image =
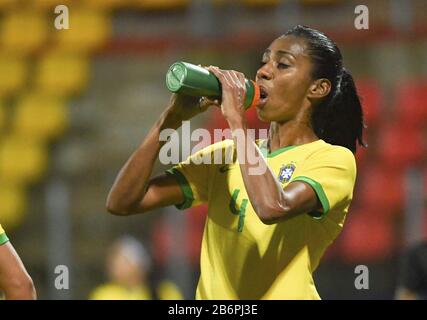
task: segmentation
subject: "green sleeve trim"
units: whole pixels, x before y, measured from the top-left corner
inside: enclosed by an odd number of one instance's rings
[[[182,191],[184,198],[184,202],[180,204],[175,205],[176,208],[180,210],[184,210],[185,209],[190,208],[194,200],[194,196],[191,188],[187,180],[183,174],[177,169],[176,168],[172,168],[168,170],[166,170],[166,174],[174,176],[178,183]]]
[[[311,214],[313,218],[320,219],[324,217],[329,211],[330,207],[329,201],[325,193],[321,184],[314,180],[308,177],[303,176],[299,176],[292,180],[293,181],[300,181],[305,182],[311,186],[313,188],[317,195],[321,203],[323,209],[323,213],[318,216]]]
[[[9,239],[6,234],[7,233],[3,233],[1,234],[0,235],[0,245],[2,245],[7,242],[9,241]]]

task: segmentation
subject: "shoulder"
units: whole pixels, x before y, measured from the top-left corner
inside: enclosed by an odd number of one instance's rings
[[[330,144],[322,140],[309,147],[311,148],[308,150],[304,162],[304,168],[307,170],[315,170],[320,172],[318,173],[330,177],[341,177],[344,175],[354,182],[356,180],[357,170],[356,161],[353,153],[348,149],[344,147]]]
[[[334,145],[324,142],[322,139],[313,149],[308,158],[315,160],[323,160],[327,162],[339,164],[344,164],[350,167],[356,167],[356,162],[355,157],[351,150],[342,146]]]

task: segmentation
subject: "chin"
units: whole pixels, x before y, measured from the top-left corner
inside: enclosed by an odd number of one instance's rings
[[[272,113],[272,110],[265,106],[262,108],[258,108],[256,109],[258,118],[263,122],[265,122],[269,123],[275,121],[279,121],[279,120],[276,113],[275,115],[273,111]]]
[[[271,120],[270,120],[266,117],[266,113],[264,109],[262,109],[256,108],[256,111],[258,119],[262,121],[263,122],[271,122]]]

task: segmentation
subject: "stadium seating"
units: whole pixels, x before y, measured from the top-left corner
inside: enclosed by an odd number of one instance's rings
[[[15,185],[5,184],[0,184],[0,202],[1,222],[5,227],[6,225],[9,231],[15,228],[20,225],[25,217],[25,215],[27,204],[26,205],[27,200],[25,190],[21,187]]]
[[[97,0],[82,0],[83,4],[89,8],[97,10],[105,10],[109,11],[118,9],[123,8],[129,7],[133,0],[105,0],[101,1]]]
[[[48,33],[47,19],[44,15],[36,13],[32,11],[27,10],[25,11],[14,11],[3,18],[0,29],[0,45],[3,51],[15,55],[25,55],[30,54],[40,49],[47,39]]]
[[[70,28],[65,30],[55,30],[54,35],[54,44],[57,50],[64,51],[70,53],[90,53],[102,47],[110,36],[112,27],[111,24],[110,16],[100,10],[80,9],[76,8],[71,10],[69,19],[70,23]]]
[[[374,80],[366,79],[361,79],[356,82],[358,93],[361,98],[364,114],[365,121],[369,128],[374,127],[377,123],[381,112],[381,108],[383,103],[383,97],[380,86]]]
[[[397,84],[395,104],[395,116],[398,121],[407,123],[410,126],[416,126],[420,127],[423,125],[427,128],[427,79],[414,79],[407,82]]]
[[[51,52],[45,54],[38,63],[36,68],[35,89],[48,94],[64,97],[68,97],[80,93],[86,85],[89,75],[89,63],[87,59],[81,56],[59,52]]]
[[[2,130],[4,129],[6,122],[6,111],[4,106],[3,103],[0,102],[0,137],[2,134]]]
[[[31,140],[31,137],[23,137],[10,135],[2,138],[0,146],[0,176],[2,177],[2,181],[19,185],[23,185],[38,182],[47,169],[48,155],[47,151],[44,145],[38,142]]]
[[[347,219],[342,234],[338,237],[341,244],[341,250],[340,255],[345,262],[352,263],[371,261],[381,261],[392,255],[395,248],[397,239],[393,229],[394,227],[392,221],[383,217],[376,215],[376,213],[364,207],[352,208]]]
[[[77,2],[76,0],[60,0],[62,1],[54,0],[25,0],[30,6],[38,11],[45,11],[54,9],[56,6],[61,5],[65,5],[70,6]]]
[[[150,10],[168,10],[181,9],[186,7],[190,4],[191,0],[131,0],[131,4],[134,8]]]
[[[0,0],[0,12],[7,11],[12,6],[16,4],[19,0]]]
[[[380,164],[376,165],[374,162],[370,162],[365,165],[364,170],[359,176],[356,184],[355,199],[358,203],[370,208],[372,212],[376,215],[390,216],[399,213],[403,207],[404,197],[404,171],[394,170],[388,170]]]
[[[66,128],[68,119],[68,111],[66,105],[62,99],[39,93],[34,93],[23,96],[15,107],[13,122],[13,130],[17,135],[24,136],[29,136],[42,142],[46,141],[50,141],[59,137],[63,134]]]
[[[357,150],[355,156],[358,169],[363,168],[364,168],[365,164],[369,158],[370,156],[370,150],[368,145],[368,148],[367,148],[359,146],[358,145]]]
[[[0,98],[10,97],[15,94],[25,86],[27,79],[28,65],[26,61],[22,59],[15,56],[6,55],[0,53],[0,70],[3,72],[0,72]]]
[[[423,164],[426,156],[426,147],[424,141],[423,132],[415,126],[400,121],[400,119],[396,121],[389,123],[382,127],[378,137],[378,142],[377,146],[378,150],[378,161],[384,165],[395,170],[403,170],[406,166]]]

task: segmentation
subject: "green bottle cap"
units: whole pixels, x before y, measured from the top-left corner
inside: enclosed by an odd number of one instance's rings
[[[169,90],[173,92],[178,92],[182,85],[184,80],[186,77],[187,69],[183,63],[179,62],[172,64],[167,73],[166,80],[166,84]]]

